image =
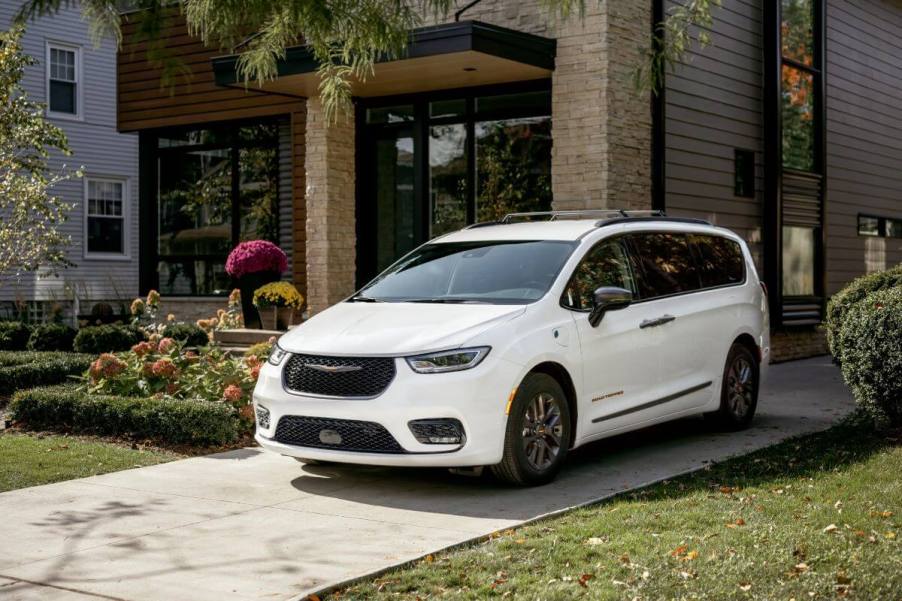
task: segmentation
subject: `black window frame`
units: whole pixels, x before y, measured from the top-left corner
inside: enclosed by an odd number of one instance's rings
[[[744,198],[754,198],[757,192],[756,177],[756,167],[755,163],[756,155],[754,150],[741,148],[734,148],[734,196]]]
[[[630,271],[630,275],[633,285],[632,292],[634,299],[638,299],[638,289],[636,285],[636,279],[633,269],[633,265],[630,254],[630,249],[624,238],[627,234],[619,234],[617,235],[603,238],[592,245],[579,259],[567,279],[567,281],[561,293],[559,304],[561,307],[571,311],[582,313],[590,313],[592,309],[580,309],[567,304],[566,300],[566,292],[575,278],[580,267],[589,255],[602,245],[613,242],[617,243],[623,251],[627,259],[627,265]]]
[[[863,213],[857,214],[857,225],[856,232],[859,237],[868,238],[882,238],[897,239],[902,238],[902,235],[898,236],[891,235],[890,230],[890,223],[899,223],[902,229],[902,218],[895,218]],[[873,234],[862,233],[862,219],[872,219],[877,221],[877,233]]]

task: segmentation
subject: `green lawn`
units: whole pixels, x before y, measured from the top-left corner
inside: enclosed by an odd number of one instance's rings
[[[426,558],[416,564],[333,594],[342,599],[487,599],[507,597],[522,599],[757,599],[802,600],[839,598],[896,601],[902,599],[902,433],[879,434],[860,424],[847,423],[822,433],[795,440],[557,518],[514,530],[467,548]]]
[[[112,443],[91,441],[81,438],[57,435],[47,436],[9,432],[0,432],[0,492],[21,488],[94,475],[136,467],[140,467],[178,459],[179,455],[170,452],[154,450],[139,450]]]

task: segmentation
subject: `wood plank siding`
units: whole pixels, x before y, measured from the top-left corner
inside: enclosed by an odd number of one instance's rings
[[[886,268],[902,262],[902,239],[866,237],[857,235],[857,217],[859,213],[902,219],[902,59],[902,8],[899,3],[886,0],[827,0],[826,57],[827,200],[826,204],[827,246],[827,292],[832,294],[858,275]]]
[[[692,51],[689,62],[666,76],[665,115],[665,206],[668,214],[703,218],[736,231],[748,241],[760,270],[763,187],[762,47],[761,0],[733,0],[716,10],[711,47]],[[734,149],[752,150],[755,154],[756,173],[755,198],[734,196]],[[678,3],[664,0],[665,12]]]

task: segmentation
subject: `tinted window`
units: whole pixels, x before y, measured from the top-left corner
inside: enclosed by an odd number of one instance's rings
[[[429,244],[417,249],[406,256],[361,290],[360,296],[386,302],[481,302],[497,304],[525,304],[539,299],[547,292],[575,247],[575,243],[555,241],[485,241],[479,242]]]
[[[632,262],[637,280],[640,297],[644,299],[690,291],[700,289],[699,277],[690,250],[686,235],[667,233],[649,233],[630,236]]]
[[[602,242],[590,250],[577,267],[564,293],[563,302],[565,306],[579,310],[586,310],[591,309],[593,301],[593,293],[597,288],[605,286],[614,286],[636,291],[627,257],[622,245],[618,240]]]
[[[744,261],[740,245],[732,240],[717,236],[709,236],[693,235],[691,238],[697,252],[698,264],[703,288],[741,283],[744,279]]]

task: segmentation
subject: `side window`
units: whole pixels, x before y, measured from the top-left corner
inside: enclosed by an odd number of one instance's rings
[[[47,44],[47,78],[48,110],[52,113],[74,115],[79,115],[80,109],[78,102],[79,49],[75,47],[69,47]]]
[[[635,287],[628,259],[622,244],[619,240],[602,241],[590,250],[576,268],[564,293],[563,304],[570,308],[578,310],[588,310],[592,308],[593,294],[597,288],[605,286],[613,286],[635,291]]]
[[[713,287],[740,283],[744,280],[745,274],[744,260],[740,245],[736,241],[718,236],[692,235],[691,239],[696,249],[701,280],[703,287]]]
[[[690,249],[687,236],[683,234],[658,232],[637,234],[630,236],[631,252],[632,261],[637,280],[640,298],[646,299],[696,290],[700,288],[699,276]]]

